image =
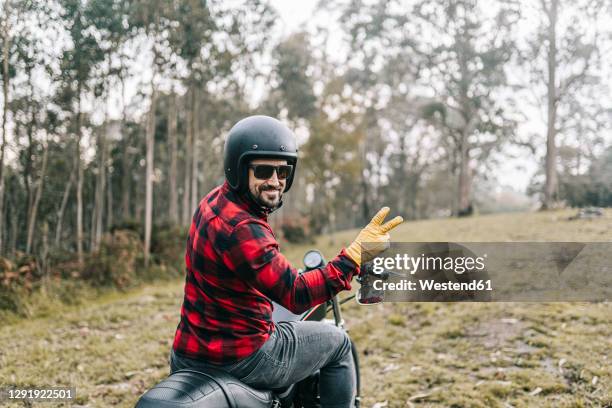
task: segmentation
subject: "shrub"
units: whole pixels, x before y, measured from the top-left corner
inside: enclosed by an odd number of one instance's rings
[[[22,316],[26,316],[30,315],[30,308],[27,302],[31,294],[36,281],[40,279],[41,275],[35,257],[20,252],[16,252],[14,262],[6,258],[0,257],[0,310],[6,310]]]
[[[0,285],[6,287],[13,286],[13,285],[24,288],[28,290],[32,289],[33,282],[41,277],[41,274],[36,261],[35,257],[19,252],[18,251],[13,262],[6,258],[0,257]]]
[[[298,225],[285,224],[281,226],[281,227],[284,238],[289,242],[294,243],[302,243],[307,242],[307,237],[305,231],[303,227]]]
[[[310,225],[310,221],[304,217],[294,217],[292,221],[283,223],[280,227],[281,229],[283,238],[289,242],[297,244],[302,243],[312,243],[313,241],[312,229]]]
[[[148,268],[143,268],[143,248],[140,224],[136,222],[127,222],[122,225],[125,229],[114,226],[110,233],[103,236],[98,250],[91,254],[86,255],[84,265],[79,264],[75,253],[63,250],[52,250],[48,255],[46,261],[46,278],[40,266],[41,262],[31,255],[17,253],[14,259],[0,258],[0,317],[15,316],[30,316],[35,312],[39,314],[52,313],[59,304],[78,304],[89,296],[93,296],[102,289],[111,287],[122,289],[143,281],[152,281],[180,276],[183,272],[185,243],[188,232],[185,228],[169,224],[155,225],[152,232],[151,243],[151,261]]]
[[[184,263],[184,257],[185,245],[189,231],[185,227],[169,224],[163,224],[155,227],[152,232],[151,247],[151,254],[155,263],[163,265],[167,268],[171,275],[177,275],[177,271],[182,272],[182,267]]]
[[[141,255],[143,250],[139,235],[134,230],[115,230],[112,234],[108,234],[104,236],[98,250],[90,255],[87,259],[82,274],[83,278],[99,286],[114,286],[118,288],[125,288],[134,282],[136,276],[137,260]]]
[[[110,232],[111,234],[117,231],[123,231],[128,230],[136,232],[139,236],[142,241],[144,238],[144,228],[142,222],[138,220],[132,219],[128,219],[122,221],[118,223],[113,224],[110,228]]]

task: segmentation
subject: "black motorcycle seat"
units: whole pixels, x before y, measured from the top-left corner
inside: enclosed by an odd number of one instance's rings
[[[177,407],[186,408],[202,408],[206,407],[217,408],[240,408],[244,407],[253,408],[269,408],[275,406],[275,399],[272,391],[257,390],[241,382],[236,378],[221,370],[211,369],[204,371],[198,371],[191,369],[181,369],[170,375],[140,397],[135,408],[173,408]]]

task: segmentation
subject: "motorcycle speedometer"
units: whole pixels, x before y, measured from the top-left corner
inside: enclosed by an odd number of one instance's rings
[[[317,268],[323,264],[323,257],[321,253],[317,250],[310,250],[304,255],[303,262],[306,267],[306,268],[311,269]]]

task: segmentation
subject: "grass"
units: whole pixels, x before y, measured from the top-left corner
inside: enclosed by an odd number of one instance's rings
[[[608,303],[390,303],[362,307],[350,301],[343,310],[347,326],[360,351],[361,362],[363,407],[386,402],[386,407],[612,407],[612,376],[609,352],[612,348],[612,306]],[[76,386],[77,406],[104,407],[132,407],[141,393],[168,374],[167,359],[180,311],[183,284],[180,280],[154,284],[124,293],[115,292],[72,306],[62,306],[49,316],[3,323],[0,332],[0,386]],[[523,240],[610,241],[612,237],[612,212],[608,210],[604,219],[596,220],[567,221],[568,211],[540,213],[491,215],[462,219],[429,220],[405,223],[392,233],[394,241],[518,241]],[[314,245],[283,246],[283,251],[297,265],[306,250],[316,247],[330,258],[354,237],[356,230],[320,237]]]

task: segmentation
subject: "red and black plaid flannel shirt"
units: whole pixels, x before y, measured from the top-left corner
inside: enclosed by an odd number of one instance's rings
[[[252,199],[243,197],[230,189],[227,182],[209,193],[199,204],[191,224],[185,257],[186,265],[185,295],[181,311],[181,319],[176,331],[173,347],[175,352],[188,358],[201,359],[214,364],[228,364],[249,356],[260,348],[275,328],[271,319],[274,301],[295,313],[300,313],[326,301],[342,290],[349,289],[351,278],[359,272],[359,268],[346,254],[344,250],[324,267],[300,274],[279,251],[279,246],[267,221],[268,211],[256,205]]]

